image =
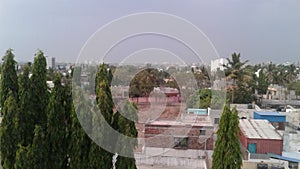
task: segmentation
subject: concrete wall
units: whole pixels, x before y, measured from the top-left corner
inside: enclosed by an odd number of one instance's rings
[[[212,151],[194,150],[179,150],[167,148],[159,148],[147,147],[144,149],[144,153],[136,153],[135,156],[136,161],[137,165],[159,165],[168,166],[187,167],[193,169],[202,169],[206,168],[206,163],[207,157],[211,159]]]
[[[186,149],[193,149],[212,150],[214,142],[212,134],[213,134],[213,128],[195,127],[186,127],[188,128],[181,126],[167,126],[149,125],[145,125],[145,146],[148,147],[170,148],[172,148],[175,146],[175,137],[181,136],[184,137],[188,137],[188,141]],[[200,135],[200,130],[204,130],[206,131],[205,135],[201,136]]]
[[[276,160],[270,159],[272,160],[263,160],[264,163],[268,164],[268,168],[271,169],[272,166],[283,166],[287,169],[288,169],[288,162],[280,160]],[[257,164],[261,163],[262,160],[253,160],[249,161],[243,161],[243,164],[242,169],[257,169]]]

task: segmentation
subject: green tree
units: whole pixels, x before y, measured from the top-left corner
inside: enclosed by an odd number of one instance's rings
[[[132,169],[136,169],[135,158],[130,158],[135,156],[134,155],[134,150],[136,147],[138,142],[137,141],[138,132],[136,128],[135,123],[138,119],[137,112],[137,108],[135,104],[131,103],[127,100],[126,100],[122,109],[122,115],[118,112],[114,114],[113,123],[114,129],[115,129],[121,134],[125,136],[128,136],[130,139],[122,137],[119,137],[117,143],[120,148],[120,150],[119,154],[123,154],[127,156],[128,157],[118,156],[116,166],[116,168]]]
[[[270,83],[268,82],[267,77],[264,71],[264,69],[260,68],[257,73],[256,75],[255,73],[253,78],[255,82],[254,88],[257,90],[257,94],[262,95],[262,94],[266,94],[267,92],[268,87]]]
[[[78,66],[74,68],[73,68],[72,72],[73,82],[74,85],[81,86],[81,78],[82,68]]]
[[[16,163],[14,165],[15,169],[18,169],[31,168],[31,166],[32,166],[30,162],[31,162],[30,159],[30,150],[31,146],[25,146],[27,147],[19,145],[18,149],[16,153]]]
[[[0,97],[0,105],[2,109],[3,107],[5,102],[8,97],[9,90],[10,92],[11,90],[13,97],[17,98],[18,92],[18,83],[16,70],[16,66],[17,62],[14,59],[14,54],[11,52],[13,51],[12,49],[8,49],[6,52],[5,56],[2,58],[3,62],[2,66],[1,67],[1,78]]]
[[[18,120],[17,126],[17,130],[21,138],[20,139],[20,144],[24,146],[26,146],[32,143],[33,134],[34,126],[34,122],[30,116],[31,116],[30,111],[30,106],[31,102],[30,97],[30,81],[29,77],[30,69],[29,65],[26,65],[21,75],[19,75],[19,94],[18,92],[19,100],[19,111],[17,116]]]
[[[96,76],[96,99],[97,105],[101,114],[102,115],[95,114],[93,117],[92,122],[94,126],[96,126],[100,125],[102,127],[97,128],[93,127],[94,131],[91,131],[96,135],[95,139],[97,139],[103,144],[107,145],[111,145],[111,140],[107,139],[111,134],[103,127],[104,123],[108,123],[110,126],[112,122],[113,110],[114,105],[113,103],[108,76],[109,75],[107,69],[106,65],[102,64],[101,64]],[[91,148],[89,154],[89,161],[90,167],[88,168],[97,168],[110,169],[112,166],[112,153],[107,151],[100,147],[95,143],[94,142],[91,144]]]
[[[81,91],[77,95],[79,96],[75,100],[77,106],[76,109],[77,115],[75,112],[74,108],[72,108],[71,113],[71,117],[72,121],[71,126],[71,138],[69,147],[71,160],[70,161],[70,169],[87,168],[89,168],[89,154],[92,141],[91,140],[88,136],[87,134],[82,127],[78,119],[84,120],[82,125],[87,125],[91,124],[91,106],[89,101],[87,101]],[[84,126],[88,129],[92,128],[90,127],[92,126]],[[91,131],[86,131],[89,132]]]
[[[267,81],[271,84],[275,84],[276,75],[277,75],[276,69],[276,65],[271,62],[272,63],[269,63],[266,67],[265,65],[266,73],[266,77]]]
[[[48,151],[48,147],[46,143],[46,138],[44,129],[41,126],[37,125],[36,125],[34,130],[34,134],[33,141],[32,145],[29,151],[29,157],[31,157],[27,160],[30,160],[31,168],[34,169],[48,169],[46,168],[52,169],[47,166],[49,165],[49,161],[47,157]],[[51,160],[50,162],[52,162]]]
[[[222,100],[223,101],[225,96],[224,95],[223,97],[224,93],[220,91],[216,91],[209,89],[202,89],[198,90],[194,93],[188,97],[187,103],[187,107],[190,108],[200,108],[207,109],[208,107],[213,108],[221,108],[221,106],[223,106]]]
[[[19,136],[17,132],[16,131],[15,125],[16,121],[16,116],[18,109],[17,102],[11,91],[10,91],[2,109],[3,115],[3,119],[1,123],[1,128],[0,132],[1,140],[0,138],[1,157],[2,161],[1,162],[4,169],[14,169],[16,150],[17,152],[17,145],[19,141]]]
[[[231,93],[231,102],[234,103],[235,103],[235,96],[236,90],[240,87],[236,85],[238,84],[237,83],[241,85],[244,85],[245,82],[249,81],[250,77],[245,70],[245,65],[248,61],[248,60],[241,62],[240,58],[240,54],[234,53],[232,55],[232,59],[227,58],[228,63],[225,65],[223,66],[226,68],[225,73],[227,80],[229,80],[233,83],[231,84],[233,85],[229,86]]]
[[[220,121],[219,128],[217,132],[217,137],[216,144],[212,157],[213,158],[212,165],[212,169],[237,169],[241,168],[242,164],[242,158],[238,137],[238,128],[239,120],[236,109],[234,108],[231,112],[229,103],[228,101],[223,110]]]
[[[157,69],[149,68],[147,68],[137,73],[130,83],[129,96],[132,97],[137,97],[141,96],[146,97],[150,95],[150,93],[154,88],[155,87],[160,86],[162,83],[160,78],[159,77],[159,73]]]
[[[48,153],[48,158],[49,162],[48,167],[53,168],[66,168],[66,162],[65,162],[67,155],[68,150],[68,146],[66,141],[67,133],[67,127],[65,121],[65,114],[66,116],[65,108],[66,104],[65,103],[65,90],[64,86],[62,86],[61,82],[61,78],[60,74],[57,74],[54,78],[54,88],[52,89],[50,98],[47,110],[48,114],[47,123],[47,134],[46,136],[47,140],[46,140],[49,152]]]
[[[49,96],[47,84],[47,76],[46,63],[46,59],[42,51],[39,50],[35,55],[33,67],[32,71],[31,84],[30,111],[31,109],[32,115],[31,117],[34,121],[34,125],[38,124],[39,125],[44,128],[47,123],[47,119],[46,110],[48,104]]]
[[[288,89],[291,90],[295,90],[295,94],[297,98],[300,96],[300,82],[294,82],[290,84],[289,83]]]

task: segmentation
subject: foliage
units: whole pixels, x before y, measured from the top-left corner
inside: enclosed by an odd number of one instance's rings
[[[251,78],[245,68],[245,64],[249,61],[248,60],[241,62],[240,58],[240,54],[234,53],[232,55],[231,61],[228,57],[227,59],[228,63],[226,65],[222,65],[226,68],[225,73],[227,80],[231,81],[232,84],[229,87],[231,91],[231,102],[234,103],[235,103],[237,99],[235,99],[235,93],[239,93],[235,91],[241,86],[247,86],[247,83],[250,79]],[[237,87],[237,83],[241,84],[243,85],[238,86]]]
[[[199,90],[198,90],[194,93],[188,97],[187,103],[187,107],[190,108],[200,108],[207,109],[208,107],[213,108],[219,108],[224,105],[222,101],[225,100],[224,95],[222,91],[216,91],[209,89],[201,89]]]
[[[118,139],[117,146],[121,147],[121,152],[118,153],[125,154],[126,156],[127,157],[122,156],[118,156],[117,162],[116,164],[116,168],[132,169],[136,169],[135,159],[131,157],[134,157],[134,153],[133,151],[137,145],[137,140],[138,132],[135,126],[135,121],[139,120],[138,119],[137,112],[137,108],[135,104],[131,103],[127,100],[126,100],[122,109],[120,110],[122,113],[117,112],[114,116],[114,121],[113,125],[116,130],[121,134],[124,136],[128,136],[128,138],[120,137]]]
[[[290,86],[288,87],[290,91],[291,90],[295,90],[295,94],[297,97],[300,96],[300,82],[294,82],[288,85]]]
[[[98,130],[98,128],[92,128],[94,129],[93,134],[95,134],[97,139],[103,144],[107,145],[111,145],[110,142],[112,140],[108,140],[110,133],[106,130],[103,128],[104,123],[108,123],[110,126],[112,122],[113,110],[114,106],[110,89],[110,86],[108,78],[109,78],[109,74],[107,68],[104,64],[101,64],[96,76],[96,97],[97,105],[101,114],[101,115],[96,114],[93,116],[92,123],[96,126],[100,125],[101,126]],[[111,159],[112,161],[112,153],[105,150],[97,145],[96,143],[92,142],[89,154],[89,168],[105,168],[110,169],[112,166]]]
[[[18,110],[17,107],[17,102],[13,95],[14,94],[10,91],[2,109],[3,115],[3,119],[1,123],[0,138],[1,158],[1,162],[4,169],[14,169],[16,150],[17,152],[17,145],[19,141],[19,136],[17,132],[16,131],[15,125],[16,121],[15,115],[16,115]]]
[[[16,153],[16,163],[14,164],[14,168],[17,169],[31,168],[32,164],[31,166],[31,161],[27,159],[30,159],[31,154],[29,153],[31,152],[30,149],[32,147],[28,146],[24,147],[24,146],[19,145],[18,149]]]
[[[37,125],[36,124],[34,131],[34,135],[32,144],[28,160],[30,160],[31,168],[34,169],[39,169],[43,168],[47,169],[49,165],[52,161],[49,161],[47,157],[48,153],[48,149],[49,150],[46,142],[46,138],[44,129],[41,126]],[[51,169],[50,167],[49,169]]]
[[[180,89],[177,83],[172,75],[166,72],[151,68],[147,68],[135,74],[135,75],[130,82],[129,96],[132,97],[148,97],[155,87],[168,87]]]
[[[18,122],[16,126],[18,132],[20,136],[20,143],[21,145],[26,146],[32,143],[33,134],[34,126],[34,122],[31,117],[30,106],[30,101],[31,103],[30,96],[30,81],[29,77],[30,69],[29,65],[26,65],[21,75],[19,75],[19,94],[18,92],[19,100],[19,111],[17,116],[18,120]]]
[[[234,108],[231,112],[229,103],[228,101],[223,110],[220,121],[219,128],[217,132],[217,137],[216,144],[212,157],[213,159],[212,164],[212,168],[215,169],[229,169],[227,168],[234,169],[241,168],[242,164],[242,156],[239,144],[238,135],[238,126],[239,120],[236,109]]]
[[[82,123],[86,125],[91,124],[91,107],[90,102],[87,101],[81,91],[79,89],[79,93],[75,95],[78,95],[78,99],[75,100],[77,106],[76,108],[72,107],[71,112],[71,132],[69,148],[71,160],[70,158],[70,169],[87,168],[89,167],[89,157],[90,147],[92,142],[89,138],[86,132],[82,127],[78,119],[84,120],[86,120]],[[88,128],[92,127],[84,126]],[[75,108],[77,113],[76,115],[75,110]]]
[[[12,49],[8,49],[6,52],[5,56],[2,58],[3,62],[2,66],[1,67],[1,79],[0,98],[0,107],[3,107],[5,102],[8,97],[9,90],[10,92],[11,90],[13,97],[17,98],[18,90],[18,83],[16,70],[16,66],[17,62],[14,59],[14,54],[11,52],[13,51]]]
[[[61,83],[61,77],[59,74],[54,77],[54,88],[52,89],[50,98],[47,109],[47,132],[46,136],[47,140],[46,142],[49,150],[47,154],[49,163],[48,167],[53,168],[66,168],[66,162],[65,162],[67,155],[68,150],[68,146],[66,142],[67,132],[66,134],[67,128],[67,127],[65,123],[66,119],[65,118],[65,90]]]
[[[34,120],[34,124],[37,124],[44,128],[46,127],[47,121],[46,109],[48,104],[49,96],[47,84],[47,80],[46,59],[42,51],[39,50],[35,55],[34,62],[32,70],[31,85],[31,92],[30,90],[31,95],[30,99],[31,107],[30,109],[32,113],[32,117],[30,117]]]

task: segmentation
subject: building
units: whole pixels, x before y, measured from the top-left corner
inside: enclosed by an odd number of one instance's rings
[[[46,62],[47,66],[46,67],[47,69],[52,68],[50,69],[55,69],[55,65],[56,67],[55,62],[55,57],[52,57],[46,56]]]
[[[188,108],[187,111],[188,114],[192,114],[203,115],[207,115],[208,114],[209,116],[208,112],[210,112],[206,109],[200,109],[192,108]]]
[[[213,146],[214,142],[213,138],[214,128],[209,116],[205,115],[200,115],[190,114],[186,114],[182,115],[180,119],[174,120],[157,120],[149,122],[145,124],[144,133],[144,145],[141,152],[136,154],[137,164],[157,165],[164,166],[169,166],[181,168],[209,168],[207,165],[212,155],[213,151]]]
[[[211,63],[211,72],[216,72],[217,70],[224,71],[224,66],[222,65],[226,65],[228,62],[226,58],[218,58],[220,59],[212,60]]]
[[[169,105],[181,103],[181,98],[179,90],[175,88],[165,87],[155,87],[148,97],[132,97],[131,96],[130,101],[134,102],[138,104],[159,103],[165,103]],[[129,88],[128,86],[128,90],[129,92]]]
[[[192,114],[187,114],[182,120],[178,121],[169,121],[165,120],[155,121],[145,124],[145,146],[148,147],[170,148],[177,149],[190,149],[213,150],[213,133],[214,127],[210,120],[209,116],[196,115]]]
[[[239,139],[243,147],[251,154],[264,154],[271,153],[279,155],[281,155],[283,150],[283,138],[275,128],[266,120],[245,119],[241,119],[239,122]]]
[[[253,118],[255,119],[259,119],[268,120],[275,128],[279,130],[283,130],[285,129],[285,125],[284,125],[286,122],[286,115],[282,114],[281,114],[278,112],[254,112]]]

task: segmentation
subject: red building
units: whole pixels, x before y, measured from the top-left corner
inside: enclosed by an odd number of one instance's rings
[[[261,154],[272,153],[280,155],[282,154],[283,146],[283,139],[281,135],[275,129],[271,124],[271,123],[266,120],[241,119],[239,122],[239,138],[242,145],[251,153]]]

